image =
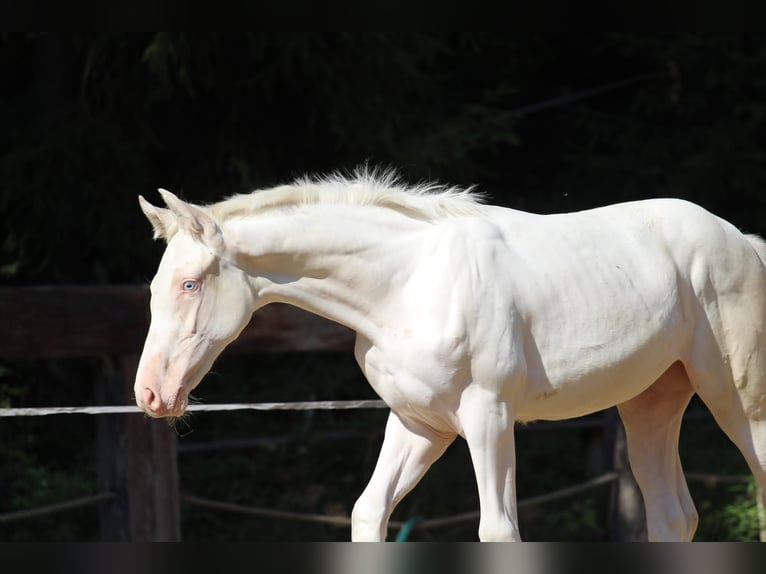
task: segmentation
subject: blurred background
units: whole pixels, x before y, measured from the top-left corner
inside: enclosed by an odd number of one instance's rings
[[[146,284],[153,275],[164,245],[152,241],[150,227],[137,206],[138,193],[158,204],[158,186],[200,203],[285,182],[300,175],[352,169],[363,163],[397,168],[405,181],[431,180],[464,186],[475,185],[495,204],[542,213],[571,211],[627,200],[663,196],[691,199],[749,232],[766,233],[766,38],[728,35],[549,35],[474,33],[257,33],[235,34],[168,33],[100,34],[0,33],[0,283],[3,287]],[[177,434],[179,491],[231,502],[312,514],[347,516],[370,475],[382,437],[386,411],[216,413],[195,415]],[[0,514],[44,505],[97,491],[97,425],[93,417],[0,418]],[[374,398],[349,352],[338,352],[224,354],[196,393],[207,403]],[[0,407],[99,404],[99,388],[112,357],[0,361]],[[603,464],[593,450],[591,429],[519,433],[519,498],[530,497],[586,480]],[[228,513],[181,503],[183,540],[348,540],[348,527]],[[521,514],[522,536],[529,540],[610,540],[610,486],[530,508]],[[475,483],[465,444],[458,440],[395,512],[395,520],[454,515],[478,509]],[[689,484],[701,515],[698,540],[751,540],[759,537],[751,482],[694,481]],[[748,473],[737,451],[707,417],[690,419],[682,431],[682,459],[687,470],[745,478]],[[97,540],[104,535],[94,508],[0,524],[0,540]],[[476,540],[476,520],[412,533],[411,539]],[[261,441],[195,452],[182,446],[197,442],[253,439]]]

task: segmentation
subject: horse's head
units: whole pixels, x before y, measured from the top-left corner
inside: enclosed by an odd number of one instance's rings
[[[167,247],[151,284],[151,322],[138,368],[134,389],[137,405],[153,417],[180,416],[188,405],[188,394],[201,380],[225,346],[237,337],[250,319],[253,309],[253,296],[246,274],[235,265],[222,231],[210,215],[202,209],[182,201],[168,191],[159,190],[168,208],[155,207],[139,196],[140,207],[153,225],[155,238],[161,237],[167,241]]]

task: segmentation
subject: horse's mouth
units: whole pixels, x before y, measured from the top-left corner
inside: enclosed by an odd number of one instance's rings
[[[175,395],[168,400],[162,400],[150,403],[138,403],[142,410],[149,416],[153,418],[174,418],[181,417],[186,411],[188,404],[188,394],[181,388]]]
[[[180,418],[185,414],[187,405],[187,401],[183,401],[183,402],[180,406],[171,408],[167,408],[163,407],[155,411],[145,409],[146,414],[153,418]]]

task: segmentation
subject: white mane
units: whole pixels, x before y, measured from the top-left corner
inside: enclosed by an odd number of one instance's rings
[[[338,173],[313,178],[305,176],[297,179],[291,184],[260,190],[247,194],[240,194],[205,208],[219,223],[229,219],[246,217],[285,207],[315,204],[347,204],[381,206],[393,209],[424,220],[440,220],[446,218],[479,213],[482,208],[482,196],[470,188],[462,188],[433,183],[422,183],[410,186],[402,184],[396,172],[389,170],[382,171],[363,168],[348,176]]]

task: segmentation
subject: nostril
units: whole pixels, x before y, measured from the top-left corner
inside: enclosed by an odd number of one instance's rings
[[[152,389],[145,387],[142,392],[142,400],[145,406],[150,407],[157,406],[152,404],[156,401],[156,396]]]

